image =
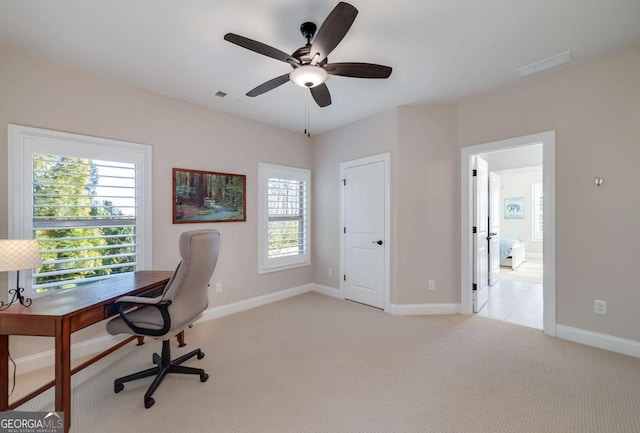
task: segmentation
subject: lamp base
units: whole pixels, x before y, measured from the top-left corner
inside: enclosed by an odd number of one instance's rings
[[[22,305],[26,307],[30,307],[32,303],[32,299],[28,298],[23,295],[24,289],[19,287],[19,270],[18,275],[16,281],[16,289],[9,289],[8,294],[12,296],[8,303],[0,302],[0,311],[4,310],[8,308],[17,301]]]
[[[9,292],[14,292],[14,297],[18,300],[21,305],[28,307],[32,304],[32,299],[28,298],[23,295],[24,289],[22,288],[17,288]]]

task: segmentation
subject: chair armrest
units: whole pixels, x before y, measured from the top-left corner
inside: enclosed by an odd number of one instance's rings
[[[124,296],[115,301],[115,306],[116,310],[122,319],[128,327],[138,334],[155,337],[164,335],[171,329],[171,319],[168,311],[168,307],[172,302],[169,300],[163,300],[156,298],[150,298],[131,296]],[[163,324],[162,328],[158,330],[138,327],[128,318],[126,313],[124,310],[132,306],[136,306],[143,308],[153,307],[159,310],[163,320]]]
[[[138,304],[157,304],[161,299],[161,297],[150,297],[130,296],[124,296],[119,298],[114,302],[118,303],[123,302],[123,303]]]

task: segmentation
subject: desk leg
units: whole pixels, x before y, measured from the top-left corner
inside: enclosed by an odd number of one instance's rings
[[[0,411],[4,411],[8,409],[9,401],[9,367],[8,363],[9,347],[9,335],[0,335],[0,399]]]
[[[70,356],[71,348],[70,325],[68,320],[61,320],[56,323],[55,352],[55,410],[64,412],[64,432],[68,433],[70,427],[71,415],[71,369]]]
[[[179,347],[183,347],[187,345],[186,344],[184,338],[184,330],[182,331],[176,335]]]

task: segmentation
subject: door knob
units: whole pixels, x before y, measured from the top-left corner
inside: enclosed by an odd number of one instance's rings
[[[383,243],[383,241],[381,240],[377,240],[379,241],[372,241],[372,243],[377,243],[375,244],[382,245]]]

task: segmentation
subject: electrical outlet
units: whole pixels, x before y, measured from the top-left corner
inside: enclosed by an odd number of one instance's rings
[[[215,292],[219,294],[220,293],[222,293],[222,283],[216,283],[215,286]]]
[[[594,300],[594,312],[600,314],[607,314],[607,308],[606,301],[600,300]]]
[[[428,280],[428,289],[431,290],[435,290],[435,280]]]
[[[333,276],[333,268],[328,268],[328,276],[331,276],[329,277]]]

